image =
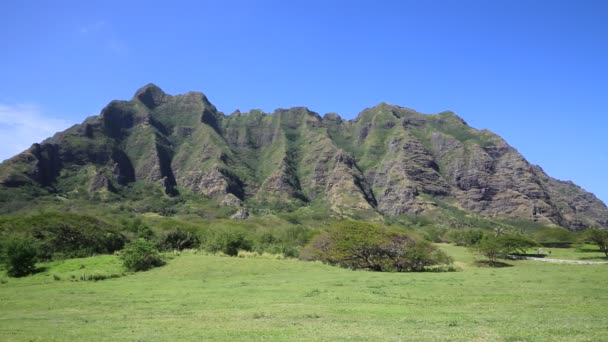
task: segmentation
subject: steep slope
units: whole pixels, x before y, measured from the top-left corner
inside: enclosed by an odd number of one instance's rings
[[[225,115],[217,110],[202,93],[195,92],[174,96],[168,95],[152,83],[138,90],[130,101],[113,101],[104,108],[99,116],[92,117],[0,164],[0,189],[43,188],[50,193],[69,194],[104,192],[120,192],[131,184],[148,184],[163,189],[167,196],[178,196],[184,192],[211,199],[225,205],[283,209],[320,204],[330,209],[335,215],[376,219],[384,215],[427,215],[439,211],[446,205],[482,216],[524,220],[576,229],[592,226],[608,227],[608,208],[592,194],[569,182],[558,181],[546,175],[542,169],[527,162],[524,157],[498,136],[486,130],[473,129],[451,111],[429,116],[404,107],[382,104],[362,111],[356,119],[347,121],[332,113],[321,116],[303,107],[276,110],[272,115],[256,110]]]

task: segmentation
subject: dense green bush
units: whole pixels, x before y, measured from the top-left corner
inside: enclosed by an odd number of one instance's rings
[[[608,230],[604,229],[591,228],[586,231],[586,238],[592,243],[598,246],[599,250],[605,254],[608,258]]]
[[[254,246],[253,248],[256,252],[261,253],[265,252],[273,254],[281,254],[287,257],[297,257],[299,253],[297,246],[297,239],[290,238],[286,235],[289,233],[285,231],[280,233],[281,237],[269,232],[265,232],[254,236]],[[291,241],[285,241],[287,240],[293,240]]]
[[[10,216],[0,217],[0,233],[8,234],[14,232],[29,235],[39,242],[39,257],[43,260],[90,256],[96,254],[107,254],[121,249],[127,240],[125,235],[119,232],[117,228],[105,221],[88,215],[56,212],[46,212],[33,215],[21,216]]]
[[[107,231],[102,231],[98,232],[88,231],[82,226],[61,223],[40,228],[33,231],[33,236],[41,241],[41,256],[45,259],[54,259],[91,256],[97,254],[104,254],[111,253],[123,247],[126,239],[120,233]]]
[[[502,258],[506,254],[503,247],[500,243],[496,238],[486,237],[480,241],[475,245],[470,247],[473,251],[483,256],[488,259],[492,263],[496,263],[498,258]]]
[[[303,246],[307,244],[312,238],[315,232],[305,227],[301,226],[292,226],[282,230],[278,235],[279,240],[286,245],[291,246]]]
[[[299,256],[299,252],[297,248],[286,246],[274,245],[262,250],[258,251],[261,252],[267,252],[273,254],[281,254],[286,257],[295,258]]]
[[[163,251],[176,250],[180,250],[194,248],[198,247],[200,243],[199,238],[189,232],[184,231],[177,229],[168,231],[164,232],[159,236],[159,239],[157,245],[159,250]]]
[[[154,233],[148,225],[143,222],[140,218],[137,218],[133,220],[122,219],[121,222],[122,229],[127,232],[130,233],[131,237],[135,239],[139,238],[143,238],[147,240],[151,240],[154,236]]]
[[[450,229],[445,232],[443,239],[446,242],[452,243],[461,246],[472,246],[477,244],[484,236],[484,231],[480,229],[470,228],[462,228],[460,229]]]
[[[424,271],[428,266],[451,263],[451,259],[444,253],[426,241],[414,238],[413,236],[378,225],[369,223],[353,221],[342,221],[316,237],[301,251],[300,257],[305,260],[317,260],[342,267],[353,269],[365,269],[375,271],[392,271],[396,272],[415,271]]]
[[[443,242],[447,242],[444,238],[445,233],[446,235],[447,230],[446,228],[438,226],[427,226],[420,229],[419,230],[420,235],[430,242],[440,243]]]
[[[138,239],[127,244],[120,254],[120,256],[126,269],[132,271],[144,271],[154,267],[162,266],[164,263],[160,257],[159,253],[153,243],[144,239]]]
[[[253,243],[251,239],[247,237],[245,233],[240,231],[221,231],[217,232],[207,240],[204,247],[209,252],[221,252],[227,255],[234,256],[238,255],[239,250],[251,251],[253,247]]]
[[[38,251],[36,247],[36,241],[27,237],[10,236],[2,244],[2,251],[3,257],[2,257],[8,275],[14,277],[21,277],[32,273],[35,271],[35,267],[38,257]]]

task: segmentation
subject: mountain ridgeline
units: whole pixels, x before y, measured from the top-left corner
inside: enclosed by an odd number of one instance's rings
[[[186,193],[211,199],[223,205],[244,208],[267,207],[299,207],[319,204],[337,216],[376,219],[386,216],[431,214],[450,208],[485,217],[525,220],[577,230],[589,227],[608,227],[608,207],[594,196],[572,183],[550,178],[540,167],[532,165],[503,139],[489,131],[472,129],[458,116],[450,112],[431,115],[421,114],[413,110],[383,103],[363,111],[355,119],[347,121],[332,113],[322,116],[303,107],[276,110],[271,114],[256,110],[245,113],[237,111],[229,115],[219,112],[202,93],[192,92],[175,96],[168,95],[151,83],[137,91],[131,101],[112,101],[100,113],[0,164],[0,189],[35,187],[52,193],[95,192],[118,192],[136,182],[160,186],[167,196],[181,196]]]

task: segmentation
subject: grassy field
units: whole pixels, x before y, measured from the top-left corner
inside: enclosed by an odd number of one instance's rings
[[[565,259],[570,259],[590,261],[608,261],[608,259],[603,253],[599,252],[598,247],[594,245],[585,244],[581,245],[578,245],[574,248],[542,248],[543,253],[546,254],[546,258]],[[548,254],[549,250],[552,253]]]
[[[608,323],[605,312],[608,302],[608,266],[553,264],[530,261],[508,261],[513,267],[491,268],[474,266],[475,258],[465,248],[441,245],[455,260],[461,271],[446,273],[376,273],[344,270],[320,264],[260,257],[234,258],[188,252],[172,258],[166,266],[139,274],[124,274],[116,256],[103,256],[44,264],[45,271],[26,278],[15,279],[0,275],[0,341],[77,341],[88,340],[121,341],[226,340],[246,341],[291,340],[455,341],[597,341],[608,340]],[[98,281],[81,281],[88,274],[119,277]],[[571,250],[567,252],[582,257],[601,257],[600,253]]]

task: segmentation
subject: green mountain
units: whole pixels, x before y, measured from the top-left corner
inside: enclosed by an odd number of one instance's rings
[[[236,112],[226,115],[216,109],[203,93],[193,92],[175,96],[168,95],[155,85],[150,84],[138,90],[131,101],[112,101],[97,115],[56,135],[0,164],[0,196],[5,203],[10,202],[15,191],[27,191],[34,197],[52,195],[65,199],[94,194],[121,194],[137,184],[161,188],[167,198],[204,198],[222,206],[238,208],[237,218],[246,218],[248,209],[273,208],[278,211],[304,207],[323,208],[335,216],[363,218],[373,220],[400,215],[435,216],[453,212],[482,217],[529,221],[577,230],[592,226],[608,227],[608,208],[592,194],[569,182],[560,181],[547,176],[541,168],[528,163],[524,157],[497,135],[487,130],[475,130],[451,111],[428,116],[406,108],[383,103],[361,112],[356,119],[347,121],[332,113],[322,116],[303,107],[276,110],[270,114],[255,110],[246,113]]]

